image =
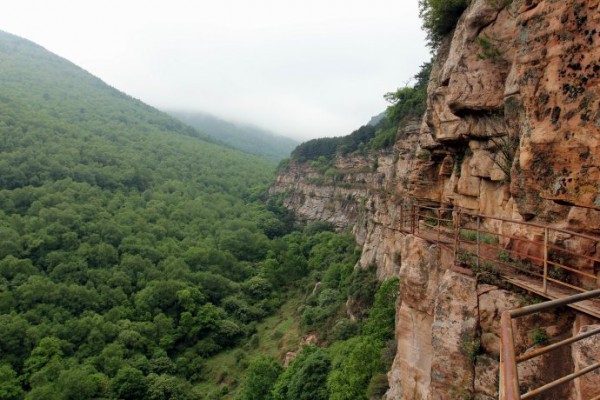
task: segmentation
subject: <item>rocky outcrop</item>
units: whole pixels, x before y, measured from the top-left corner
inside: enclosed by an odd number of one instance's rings
[[[596,335],[581,341],[574,345],[573,354],[573,360],[576,370],[580,370],[596,362],[600,359],[600,338]],[[583,399],[592,398],[598,394],[598,382],[600,382],[600,371],[597,370],[592,373],[584,376],[575,382],[576,392],[579,397]],[[580,334],[593,330],[599,329],[600,325],[584,325],[575,333]]]
[[[473,0],[455,29],[438,50],[428,89],[428,105],[423,120],[402,123],[392,150],[337,158],[327,173],[317,172],[308,164],[292,164],[280,174],[271,192],[286,193],[285,204],[306,220],[328,220],[339,228],[350,227],[363,249],[360,265],[376,264],[380,279],[399,275],[401,283],[396,322],[397,354],[389,375],[389,399],[494,399],[498,394],[499,316],[503,310],[525,304],[522,295],[489,285],[455,272],[451,253],[398,229],[402,205],[414,203],[450,207],[492,216],[539,223],[591,235],[600,235],[600,0]],[[594,357],[590,348],[599,349],[600,344],[589,342],[521,365],[522,386],[540,385],[540,376],[547,379],[579,368]],[[558,337],[585,330],[598,321],[584,321],[570,313],[552,314],[520,319],[516,339],[519,352],[533,349],[532,333],[536,327]],[[554,393],[551,398],[577,399],[600,388],[596,375]],[[592,241],[565,235],[553,238],[577,253],[600,259],[600,247]],[[600,276],[600,262],[575,265],[592,275]],[[512,226],[495,226],[514,236],[523,235]]]

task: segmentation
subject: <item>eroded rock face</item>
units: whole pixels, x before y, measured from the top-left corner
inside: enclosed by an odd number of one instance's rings
[[[432,373],[429,400],[470,398],[473,394],[474,371],[473,367],[476,355],[479,350],[477,326],[478,320],[478,309],[475,279],[447,270],[440,282],[439,293],[436,299],[432,337],[433,354],[432,359]]]
[[[285,204],[306,220],[328,220],[340,228],[351,227],[363,250],[360,266],[376,264],[379,279],[400,276],[401,287],[396,316],[397,355],[388,376],[390,384],[387,399],[490,399],[498,397],[497,378],[501,311],[524,305],[522,296],[490,285],[477,284],[473,279],[453,272],[450,254],[399,229],[402,204],[444,205],[495,217],[534,222],[592,235],[600,235],[600,0],[523,0],[505,1],[473,0],[451,36],[441,45],[434,63],[428,89],[428,107],[423,119],[401,125],[393,149],[376,153],[336,158],[333,173],[321,174],[306,164],[293,164],[280,174],[271,192],[286,193]],[[523,388],[534,385],[537,376],[553,377],[581,366],[591,356],[588,348],[581,346],[522,366]],[[582,324],[574,324],[572,314],[549,313],[521,319],[515,334],[518,351],[534,348],[532,333],[537,327],[554,336],[581,329]],[[557,234],[550,239],[579,254],[600,258],[600,247],[577,237]],[[586,380],[555,393],[560,399],[580,399],[592,390]],[[498,225],[489,227],[513,236],[528,236],[520,227]],[[591,275],[600,276],[600,263],[573,265]],[[518,241],[510,244],[515,251],[525,254],[537,251]],[[600,344],[589,342],[597,350]]]
[[[476,168],[462,169],[461,178],[455,199],[469,208],[475,205],[468,198],[481,197],[480,180],[500,181],[503,174],[489,166],[489,160],[500,160],[511,173],[511,193],[522,216],[548,218],[555,204],[593,209],[596,216],[600,206],[600,75],[600,30],[597,0],[556,2],[552,1],[518,2],[494,2],[481,0],[473,2],[460,21],[450,43],[441,49],[438,61],[442,66],[433,72],[437,74],[429,89],[429,111],[426,119],[431,136],[439,143],[460,150],[460,143],[469,142],[468,156]],[[515,140],[514,163],[503,159],[494,148],[500,147]],[[475,149],[472,145],[475,141],[480,143]]]
[[[600,337],[596,335],[580,341],[573,345],[573,351],[572,355],[576,370],[580,370],[594,364],[600,360]],[[584,376],[575,382],[577,395],[582,399],[592,398],[600,392],[600,371],[598,370]],[[594,325],[584,325],[575,333],[579,335],[600,328],[600,324]]]

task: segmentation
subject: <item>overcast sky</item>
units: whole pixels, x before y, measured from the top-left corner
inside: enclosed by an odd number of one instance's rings
[[[143,0],[3,0],[0,15],[0,29],[24,37],[77,64],[111,85],[160,109],[196,110],[210,113],[226,119],[253,124],[287,136],[303,139],[348,134],[387,107],[382,95],[404,85],[430,57],[420,25],[417,0]]]

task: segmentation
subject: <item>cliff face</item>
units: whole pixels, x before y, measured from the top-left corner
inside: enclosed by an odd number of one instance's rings
[[[377,264],[379,278],[401,277],[401,291],[397,304],[396,333],[399,348],[390,375],[389,399],[496,399],[499,341],[499,314],[505,309],[524,304],[519,294],[476,282],[474,278],[452,271],[453,257],[438,247],[397,229],[401,204],[414,203],[452,207],[498,217],[534,222],[594,235],[600,234],[600,1],[503,0],[474,0],[461,18],[453,34],[441,46],[433,67],[428,90],[428,107],[422,121],[413,121],[400,126],[393,150],[336,159],[332,170],[325,174],[312,170],[309,164],[293,164],[281,173],[271,191],[287,194],[285,204],[307,220],[327,220],[339,227],[351,227],[363,249],[360,265]],[[561,375],[579,365],[581,352],[575,347],[520,366],[523,385]],[[530,331],[538,325],[555,334],[577,332],[593,322],[578,314],[541,315],[535,320],[522,320],[517,337],[517,347],[522,350],[532,345]],[[552,395],[562,399],[578,399],[590,390],[589,382],[567,386]],[[600,248],[574,242],[585,254],[600,258]],[[587,273],[599,276],[600,264],[581,266]],[[471,347],[481,344],[482,354],[475,357]]]

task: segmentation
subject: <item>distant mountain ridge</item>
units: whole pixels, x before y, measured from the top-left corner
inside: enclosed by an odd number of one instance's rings
[[[287,137],[275,134],[259,128],[248,125],[238,124],[224,120],[209,114],[200,112],[192,112],[167,110],[167,113],[187,124],[211,136],[220,141],[233,147],[251,154],[259,155],[270,159],[276,161],[289,156],[291,152],[299,143],[299,142]]]

